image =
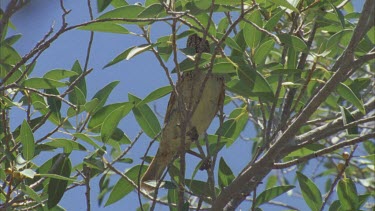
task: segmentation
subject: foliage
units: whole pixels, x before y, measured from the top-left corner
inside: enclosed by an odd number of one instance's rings
[[[234,210],[241,204],[251,200],[251,210],[261,210],[266,203],[297,210],[290,198],[296,197],[287,193],[300,193],[310,210],[356,210],[375,207],[368,202],[374,197],[374,122],[375,100],[373,95],[375,46],[374,1],[367,0],[361,11],[355,12],[351,1],[332,0],[322,1],[304,0],[252,0],[210,1],[180,0],[172,1],[150,0],[132,5],[124,0],[97,0],[97,10],[93,19],[73,26],[65,20],[69,13],[61,0],[62,26],[56,31],[49,31],[28,54],[21,55],[13,45],[20,39],[28,39],[18,35],[8,35],[8,29],[13,26],[10,18],[30,1],[12,0],[1,10],[0,37],[0,139],[0,180],[2,184],[0,195],[0,210],[33,209],[39,210],[60,209],[59,203],[69,189],[86,186],[86,207],[90,210],[90,188],[93,178],[100,177],[98,205],[109,206],[136,191],[144,204],[140,201],[140,210],[154,209],[156,203],[174,210],[201,209]],[[191,165],[188,154],[183,154],[170,165],[169,174],[157,192],[151,195],[138,189],[139,179],[146,169],[148,146],[143,161],[131,156],[134,145],[143,133],[151,139],[150,145],[160,139],[161,123],[150,104],[177,90],[171,76],[200,68],[224,76],[226,81],[225,115],[220,112],[217,133],[207,135],[191,147],[202,159],[191,176],[181,174],[180,166]],[[89,57],[84,61],[71,61],[72,69],[51,69],[40,78],[31,74],[40,56],[62,35],[73,30],[88,30],[91,34],[103,32],[133,35],[144,40],[144,44],[126,49],[106,64],[104,69],[149,52],[153,53],[170,83],[153,91],[143,99],[129,93],[126,102],[106,102],[120,81],[114,81],[96,91],[88,89],[87,76],[95,70],[87,66]],[[231,151],[234,142],[252,142],[251,158],[241,172],[233,172],[232,164],[219,155],[223,151]],[[194,33],[211,42],[211,53],[195,54],[177,43]],[[129,115],[134,115],[135,121],[143,130],[133,141],[128,138],[126,129],[118,123]],[[157,29],[156,23],[166,24],[173,31],[170,35],[151,39],[151,31]],[[11,127],[15,112],[25,120],[18,126]],[[77,153],[85,153],[84,158],[72,164],[72,157]],[[249,124],[257,131],[253,137],[246,137]],[[124,172],[115,166],[120,163],[127,163],[130,168]],[[288,200],[282,203],[271,200],[281,195],[286,196]],[[207,171],[206,177],[196,176],[199,168]],[[109,182],[115,175],[121,176],[114,185]],[[326,190],[315,181],[326,180]],[[53,153],[52,159],[44,156],[45,151]],[[38,166],[33,162],[42,159],[44,164]]]

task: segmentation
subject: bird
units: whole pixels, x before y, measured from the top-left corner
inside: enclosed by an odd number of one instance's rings
[[[190,147],[191,143],[198,140],[199,136],[204,134],[224,102],[225,92],[224,77],[202,70],[205,68],[197,68],[199,69],[187,72],[183,72],[176,84],[176,89],[179,90],[178,97],[182,97],[184,105],[190,112],[190,116],[181,115],[181,111],[175,92],[172,92],[168,103],[166,114],[164,120],[164,126],[161,132],[161,140],[156,154],[146,171],[141,180],[141,189],[151,193],[156,188],[149,183],[152,182],[159,182],[165,170],[178,154],[181,142],[181,124],[186,122],[185,145],[187,151]],[[203,44],[203,39],[196,34],[191,34],[187,40],[187,47],[194,49],[196,53],[210,52],[209,42],[206,39]],[[201,88],[204,83],[204,89]]]

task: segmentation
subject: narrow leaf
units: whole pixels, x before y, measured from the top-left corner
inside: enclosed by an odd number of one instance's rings
[[[229,185],[234,179],[235,177],[232,171],[223,158],[221,156],[219,164],[218,176],[218,180],[219,186],[223,189]]]
[[[50,79],[44,78],[29,78],[23,82],[23,86],[30,88],[39,89],[49,89],[63,87],[67,86],[67,84],[65,83]]]
[[[307,50],[307,46],[305,42],[301,39],[293,35],[285,34],[280,34],[279,37],[281,42],[285,44],[291,48],[295,49],[296,51],[305,52]]]
[[[302,195],[305,201],[312,211],[319,211],[322,204],[322,197],[320,192],[316,185],[315,185],[313,181],[312,181],[307,177],[306,176],[299,172],[297,172],[297,178],[301,189]]]
[[[120,25],[116,23],[106,22],[96,22],[83,26],[79,27],[76,29],[84,30],[102,32],[114,33],[121,34],[129,34],[129,30]]]
[[[359,210],[359,200],[354,182],[349,178],[344,178],[339,181],[337,189],[337,192],[340,203],[342,207],[345,207],[345,210]]]
[[[56,206],[62,198],[66,190],[68,183],[68,181],[54,178],[51,178],[49,183],[48,186],[48,199],[47,204],[49,209],[50,209]],[[58,166],[56,174],[65,177],[69,177],[71,172],[71,162],[69,158],[70,157],[65,157],[63,161],[63,162],[58,163],[61,164]]]
[[[116,202],[124,197],[136,188],[132,185],[132,183],[123,178],[120,178],[116,184],[115,184],[105,205],[106,206],[107,206]],[[132,181],[136,184],[138,183],[139,174],[139,172],[141,176],[146,170],[147,169],[143,167],[140,172],[141,165],[138,165],[131,168],[125,172],[125,175]]]
[[[20,140],[22,144],[23,148],[22,149],[22,154],[25,160],[31,160],[34,156],[35,146],[33,133],[29,125],[26,120],[24,120],[21,126],[20,136]]]
[[[342,83],[339,83],[336,89],[340,96],[342,97],[353,104],[355,106],[364,114],[366,113],[363,103],[354,93],[348,86]]]
[[[173,90],[171,86],[169,85],[157,89],[152,92],[148,95],[141,101],[136,105],[139,106],[156,100],[163,97],[168,94]]]
[[[162,4],[158,3],[157,3],[149,6],[138,15],[139,18],[153,18],[157,16],[164,11],[164,6]]]
[[[257,196],[255,204],[255,207],[259,207],[262,204],[266,203],[275,198],[290,190],[294,188],[296,186],[291,185],[288,185],[284,186],[279,186],[267,189]]]
[[[114,81],[108,84],[100,90],[94,95],[92,99],[98,99],[99,101],[97,105],[93,111],[92,113],[95,113],[99,109],[103,107],[113,89],[119,84],[119,81]]]
[[[287,8],[295,12],[299,13],[298,9],[287,1],[288,0],[269,0],[279,6],[282,6]]]
[[[60,80],[66,78],[67,78],[78,75],[77,73],[72,71],[61,69],[55,69],[46,73],[43,77],[44,78],[55,80]]]
[[[144,105],[137,106],[133,108],[133,113],[136,119],[136,120],[145,133],[151,138],[155,138],[159,132],[160,132],[161,128],[160,124],[155,114],[154,113],[147,104],[142,104]],[[137,97],[131,94],[128,94],[128,96],[129,100],[134,102],[134,104],[138,104],[141,100]]]
[[[107,142],[110,138],[117,127],[117,126],[121,119],[127,115],[131,110],[133,107],[134,106],[130,103],[127,104],[115,110],[108,115],[105,119],[102,125],[101,130],[101,138],[103,142]]]
[[[340,107],[341,112],[343,119],[344,125],[346,125],[350,123],[355,121],[355,119],[351,113],[345,108],[341,106]],[[354,127],[349,128],[346,130],[347,134],[359,134],[359,131],[357,126],[352,126]]]

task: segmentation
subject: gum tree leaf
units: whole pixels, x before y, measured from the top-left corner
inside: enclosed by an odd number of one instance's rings
[[[297,172],[297,178],[301,189],[302,195],[305,201],[312,211],[319,211],[322,204],[322,197],[320,192],[316,185],[314,184],[312,180],[311,180],[300,172]]]
[[[279,186],[267,189],[257,196],[255,204],[255,207],[259,207],[262,204],[266,203],[275,198],[290,190],[294,188],[296,186],[291,185],[288,185],[284,186]]]
[[[146,104],[142,104],[144,105],[136,106],[132,109],[135,117],[139,125],[147,135],[151,138],[155,138],[159,132],[160,132],[161,128],[160,124],[156,116],[149,106]],[[134,102],[134,104],[138,104],[141,100],[137,97],[135,95],[129,94],[128,93],[128,97],[130,101]]]
[[[106,22],[96,22],[83,26],[79,27],[76,29],[84,30],[100,32],[104,32],[122,34],[129,34],[129,30],[122,26],[116,23]]]
[[[24,120],[21,126],[20,135],[20,140],[22,144],[22,153],[23,157],[27,160],[31,160],[34,156],[35,148],[34,138],[33,133],[29,125],[26,120]]]

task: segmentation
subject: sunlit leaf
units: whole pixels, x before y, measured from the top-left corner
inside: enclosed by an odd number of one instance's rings
[[[235,177],[232,171],[228,165],[222,157],[221,156],[219,164],[218,177],[218,181],[219,185],[222,189],[226,187],[233,181]]]
[[[23,83],[23,86],[36,89],[51,89],[55,88],[64,87],[68,85],[65,83],[50,79],[44,78],[28,78],[30,79],[26,79]]]
[[[159,132],[160,132],[161,128],[160,124],[155,114],[154,113],[147,104],[144,104],[139,106],[135,106],[132,110],[136,120],[145,133],[151,138],[155,138]],[[134,95],[130,94],[128,94],[128,99],[136,104],[137,104],[141,101],[139,98]]]
[[[125,105],[118,108],[112,112],[105,118],[101,128],[101,138],[103,142],[107,142],[112,135],[121,119],[124,117],[132,110],[133,106],[131,103],[129,103]]]
[[[349,178],[344,178],[340,180],[337,187],[337,192],[338,196],[341,206],[348,210],[359,210],[359,201],[356,187],[353,181]]]
[[[322,197],[320,192],[316,185],[315,185],[313,181],[312,181],[307,177],[301,173],[300,172],[296,172],[297,174],[297,178],[301,189],[302,195],[305,201],[312,211],[319,211],[321,207],[322,203]]]
[[[22,153],[23,157],[27,160],[31,160],[34,156],[35,146],[34,140],[34,136],[32,131],[29,125],[26,120],[24,120],[21,126],[20,136],[20,140],[22,144],[23,148],[22,149]]]
[[[100,32],[114,33],[123,34],[129,34],[129,30],[120,25],[116,23],[108,22],[96,22],[83,26],[79,27],[76,29],[84,30]]]
[[[156,100],[163,97],[168,94],[173,90],[171,86],[169,85],[157,89],[152,92],[148,95],[141,101],[136,105],[139,106]]]

